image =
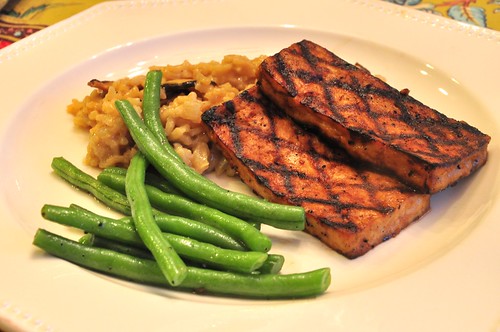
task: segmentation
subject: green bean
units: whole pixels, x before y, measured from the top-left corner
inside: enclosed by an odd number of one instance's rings
[[[237,240],[241,240],[250,250],[268,252],[271,246],[271,240],[258,230],[240,219],[227,215],[217,210],[206,207],[176,195],[167,195],[161,199],[160,207],[167,211],[191,219],[199,221],[227,233],[226,240],[226,245],[233,249],[238,249]],[[83,172],[64,158],[60,157],[53,160],[53,165],[59,175],[72,184],[91,193],[98,199],[108,206],[112,207],[116,210],[129,215],[131,214],[130,207],[127,197],[123,194],[125,191],[125,176],[117,176],[119,183],[113,183],[113,181],[106,181],[111,185],[106,185],[104,181],[97,180],[88,174]],[[160,193],[160,190],[151,190],[155,187],[146,186],[148,192]],[[153,195],[155,205],[159,202],[154,198],[158,195]],[[104,176],[103,179],[112,180],[112,178]],[[119,191],[115,190],[114,187],[120,187]],[[186,236],[194,236],[192,233]],[[214,243],[220,246],[221,243]]]
[[[140,248],[144,247],[143,242],[135,230],[133,222],[128,218],[117,220],[110,218],[100,216],[82,208],[68,208],[51,205],[45,205],[42,209],[42,216],[46,219],[68,226],[75,227],[100,237],[122,243]],[[167,233],[162,233],[162,235],[172,246],[179,255],[185,258],[217,268],[247,273],[252,272],[262,267],[269,255],[261,252],[243,251],[229,249],[225,249],[206,243],[194,240],[190,238]]]
[[[235,273],[223,272],[219,272],[206,269],[199,269],[191,268],[188,273],[188,277],[183,285],[195,289],[199,292],[210,292],[222,294],[233,294],[241,296],[272,299],[281,298],[297,298],[317,296],[325,292],[328,288],[331,282],[330,268],[323,268],[307,272],[290,274],[274,274],[244,275]]]
[[[99,174],[98,179],[101,177],[109,178],[107,182],[117,187],[112,180],[115,176],[119,176],[120,187],[120,191],[115,190],[113,187],[106,185],[104,181],[100,181],[85,173],[68,161],[61,157],[53,159],[52,164],[57,174],[61,175],[65,180],[79,188],[92,194],[106,205],[111,207],[118,211],[129,215],[131,214],[130,207],[127,197],[124,195],[125,191],[125,178],[126,170],[109,170],[103,175]],[[241,249],[241,244],[229,235],[221,231],[214,230],[215,226],[205,227],[194,219],[190,226],[188,220],[179,221],[179,226],[186,226],[185,231],[189,232],[178,234],[192,237],[207,242],[212,243],[210,239],[214,240],[218,238],[213,244],[232,249]],[[160,216],[159,219],[166,225],[164,220],[168,218],[160,213],[156,214]],[[162,230],[172,232],[172,228]],[[172,217],[173,220],[178,220],[179,217]]]
[[[160,96],[162,73],[160,70],[152,70],[147,73],[146,76],[143,94],[143,118],[146,126],[154,135],[163,145],[167,140],[165,130],[161,122],[159,110],[160,108]]]
[[[97,179],[112,188],[120,192],[124,192],[124,186],[122,185],[126,172],[126,168],[118,167],[109,167],[104,169],[98,174]],[[157,188],[166,193],[173,194],[185,197],[184,194],[174,187],[165,179],[159,175],[153,172],[147,172],[146,175],[145,183],[150,186]],[[260,230],[261,224],[257,222],[253,221],[245,221],[250,224],[255,228]]]
[[[99,235],[117,241],[141,246],[144,244],[136,231],[134,225],[130,220],[114,219],[96,214],[88,210],[72,204],[70,208],[46,204],[41,208],[41,214],[44,219],[49,220],[64,225],[80,229],[86,232]]]
[[[287,274],[271,274],[247,275],[235,273],[188,267],[186,277],[176,289],[190,289],[196,292],[253,298],[271,299],[288,298],[298,298],[318,296],[327,290],[331,281],[330,269],[324,268],[303,273]],[[90,247],[51,233],[39,228],[34,237],[33,244],[50,254],[78,265],[128,280],[170,288],[156,262],[152,260],[138,258],[106,249]]]
[[[185,264],[171,245],[169,240],[165,238],[155,221],[152,210],[144,185],[145,172],[147,165],[147,161],[141,152],[137,152],[131,160],[126,176],[126,195],[130,203],[132,215],[135,227],[139,235],[148,249],[150,250],[169,283],[173,286],[178,286],[187,275],[187,269]]]
[[[276,274],[281,271],[285,261],[285,257],[283,255],[275,254],[268,254],[268,258],[267,259],[263,264],[256,272],[262,274]]]
[[[223,248],[237,250],[246,250],[246,248],[228,234],[216,228],[201,222],[183,217],[165,214],[160,211],[154,211],[154,217],[157,224],[161,231],[184,236],[203,242],[209,243]],[[70,214],[69,219],[91,219],[97,226],[105,220],[115,223],[115,220],[96,214],[75,204],[70,204]],[[57,218],[66,214],[65,208],[49,205],[45,205],[42,209],[42,214],[50,221],[50,217]],[[130,217],[124,217],[117,221],[129,224],[134,224]],[[89,232],[95,232],[90,229]],[[74,211],[75,209],[80,211]]]
[[[148,129],[128,100],[117,100],[115,104],[129,130],[132,137],[140,150],[157,170],[162,175],[180,190],[190,197],[202,203],[241,218],[262,222],[278,228],[298,230],[303,230],[305,223],[305,213],[303,208],[272,203],[256,197],[226,190],[201,175],[185,164],[181,162],[170,144],[161,144]]]
[[[149,185],[153,186],[165,192],[182,196],[183,194],[165,179],[159,175],[152,172],[147,172],[146,174],[145,183]],[[109,182],[117,181],[112,178],[116,177],[120,178],[126,176],[126,168],[118,167],[109,167],[102,170],[98,175],[98,179],[107,178]],[[101,182],[106,182],[105,180]]]
[[[254,227],[239,219],[176,195],[166,194],[161,201],[162,208],[171,213],[191,219],[199,221],[226,232],[230,236],[246,245],[250,250],[267,252],[271,246],[271,240]],[[83,190],[90,192],[99,200],[108,206],[113,207],[118,211],[128,215],[131,214],[129,201],[125,195],[125,176],[109,177],[105,176],[102,178],[98,175],[98,180],[85,173],[63,158],[54,158],[52,163],[58,174],[70,183]],[[151,186],[146,186],[147,191],[161,192],[161,190],[153,190]],[[105,183],[104,180],[110,180]]]
[[[131,212],[129,203],[126,196],[107,186],[90,175],[84,172],[62,157],[57,157],[52,160],[51,165],[55,173],[68,182],[80,189],[92,194],[99,200],[116,211],[129,215]]]
[[[268,257],[268,254],[254,251],[240,251],[220,248],[212,245],[194,240],[174,234],[165,233],[164,235],[174,246],[177,251],[185,258],[191,261],[204,264],[218,269],[246,273],[251,273],[262,267]]]
[[[178,216],[170,215],[159,212],[154,215],[156,223],[163,232],[189,237],[195,240],[208,243],[227,249],[239,250],[242,251],[247,249],[232,237],[218,228],[209,225],[198,221]]]
[[[94,243],[94,235],[89,233],[87,233],[80,237],[79,242],[80,243],[84,245],[92,246]]]
[[[266,252],[270,250],[272,242],[268,237],[250,224],[245,221],[204,205],[199,204],[181,196],[166,193],[154,187],[146,185],[145,187],[151,204],[156,208],[167,213],[176,215],[206,223],[222,230],[236,239],[241,240],[250,250]],[[125,187],[124,177],[121,177],[115,174],[113,177],[99,174],[98,180],[119,191],[123,191]]]
[[[167,285],[171,286],[166,280],[158,266],[154,260],[141,259],[128,255],[118,253],[109,249],[99,248],[81,244],[77,242],[60,236],[43,229],[38,229],[34,237],[33,244],[42,249],[48,253],[85,267],[117,276],[121,276],[125,279],[138,281],[150,275],[150,279],[145,282],[149,283]]]
[[[193,251],[193,247],[197,245],[196,241],[186,240],[186,247],[182,248],[174,238],[172,244],[182,257],[186,260],[186,264],[192,266],[204,267],[209,266],[221,269],[244,273],[278,273],[282,265],[283,256],[274,254],[270,255],[263,261],[264,257],[260,252],[258,256],[253,253],[250,254],[237,255],[217,250],[211,250],[210,246],[206,246],[203,244]],[[90,246],[108,249],[140,258],[155,259],[147,249],[140,248],[93,234],[88,233],[79,238],[79,243]],[[184,255],[185,252],[191,252],[191,254]],[[222,264],[217,264],[217,261],[222,262]],[[198,253],[193,256],[193,252]],[[229,260],[225,259],[229,256]]]
[[[158,140],[162,144],[169,144],[167,138],[166,133],[160,118],[160,108],[161,104],[160,97],[162,72],[159,70],[153,70],[148,72],[146,76],[143,97],[143,119],[146,126]],[[177,159],[182,162],[182,159],[176,154]]]
[[[89,246],[97,247],[111,250],[140,258],[144,258],[154,260],[153,256],[148,250],[124,244],[120,242],[115,241],[97,236],[95,234],[87,233],[80,238],[78,242],[84,245]]]
[[[204,268],[209,267],[244,273],[272,273],[276,268],[273,264],[276,260],[275,255],[271,255],[264,261],[264,257],[260,252],[257,257],[254,253],[248,254],[245,253],[242,261],[240,255],[227,254],[219,250],[215,250],[203,244],[199,247],[197,242],[190,239],[182,238],[171,238],[168,233],[164,235],[171,241],[173,247],[186,262],[186,265],[202,267]],[[130,245],[88,233],[80,238],[79,242],[85,245],[108,249],[136,257],[155,260],[152,254],[145,248],[140,248]],[[226,260],[228,256],[230,260]]]
[[[118,252],[141,258],[154,259],[151,253],[145,249],[140,248],[102,237],[89,233],[88,233],[81,236],[78,242],[84,245],[108,249]],[[267,258],[258,269],[253,266],[244,269],[238,268],[233,271],[247,273],[249,272],[261,274],[277,274],[281,269],[284,262],[284,257],[281,255],[273,254],[269,254]],[[224,270],[228,269],[227,262],[222,265],[211,264],[211,260],[207,262],[205,259],[198,259],[190,257],[186,255],[182,255],[182,250],[178,253],[187,261],[187,265],[200,267],[205,266],[214,266]],[[173,241],[174,249],[178,249]],[[261,265],[259,261],[257,265]],[[235,259],[239,259],[236,256]],[[233,270],[230,267],[229,270]]]

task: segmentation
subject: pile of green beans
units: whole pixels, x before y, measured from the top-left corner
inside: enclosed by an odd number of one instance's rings
[[[220,211],[192,201],[183,197],[174,194],[166,193],[161,190],[149,185],[145,185],[146,191],[152,205],[157,209],[175,215],[181,215],[188,218],[201,221],[220,229],[237,238],[241,239],[249,249],[260,251],[269,251],[272,244],[270,239],[249,223]],[[110,174],[105,170],[98,175],[98,180],[112,188],[122,192],[125,190],[125,177],[118,174]]]
[[[285,261],[284,255],[269,253],[272,245],[270,238],[260,231],[260,222],[287,230],[302,230],[304,226],[304,212],[301,208],[275,204],[256,198],[224,190],[187,167],[175,153],[167,140],[159,117],[161,72],[151,70],[145,78],[142,120],[127,100],[119,101],[116,105],[139,149],[127,169],[113,167],[102,171],[96,178],[84,172],[62,157],[53,158],[51,165],[55,173],[76,188],[89,193],[106,206],[122,214],[119,219],[103,216],[74,204],[65,207],[47,204],[42,207],[41,214],[44,219],[81,230],[84,234],[78,242],[41,229],[35,234],[33,244],[51,254],[83,267],[128,280],[176,289],[230,296],[270,299],[312,297],[324,293],[331,283],[330,268],[323,268],[308,272],[289,274],[280,273]],[[158,173],[149,172],[150,163]],[[178,169],[167,173],[164,169]]]
[[[170,144],[162,144],[147,127],[128,100],[118,100],[115,104],[128,128],[131,135],[139,149],[156,169],[163,176],[178,189],[194,200],[232,215],[248,220],[269,224],[278,228],[300,230],[304,230],[305,220],[305,211],[300,207],[272,203],[262,199],[224,189],[201,175],[181,161]]]
[[[187,270],[185,263],[178,255],[177,250],[170,244],[171,240],[162,235],[162,233],[154,218],[153,211],[144,186],[145,176],[145,171],[148,163],[140,151],[135,154],[130,163],[126,176],[126,195],[131,206],[131,212],[136,230],[147,248],[150,250],[169,283],[173,286],[177,286],[186,278]]]
[[[291,274],[245,274],[201,268],[188,265],[186,278],[176,289],[186,289],[203,294],[207,293],[254,298],[272,299],[309,297],[323,293],[328,287],[330,283],[330,271],[326,268],[319,269],[303,273]],[[167,287],[171,287],[164,277],[155,261],[125,254],[112,250],[89,246],[62,237],[40,228],[35,235],[33,243],[47,252],[53,255],[72,262],[84,267],[128,280],[148,284]]]
[[[181,256],[188,259],[223,269],[248,273],[259,269],[268,257],[267,253],[235,249],[226,249],[210,243],[211,238],[203,238],[207,233],[200,233],[192,229],[184,229],[179,232],[164,232],[165,227],[161,227],[159,222],[160,233],[162,237],[169,241],[174,250]],[[41,213],[45,219],[64,225],[77,228],[95,236],[129,246],[143,249],[147,248],[135,227],[136,223],[130,218],[114,219],[99,215],[76,206],[65,207],[50,205],[43,205]]]
[[[270,239],[250,224],[240,219],[224,213],[220,211],[192,201],[181,196],[166,193],[153,186],[145,185],[150,202],[155,205],[156,210],[161,210],[170,214],[196,220],[222,230],[238,240],[251,250],[262,251],[269,251],[272,244]],[[111,208],[126,215],[131,215],[131,210],[129,202],[125,194],[125,176],[107,176],[107,170],[102,171],[99,175],[97,179],[86,173],[64,158],[62,157],[57,157],[52,160],[51,166],[55,173],[74,186],[93,195],[97,199]]]

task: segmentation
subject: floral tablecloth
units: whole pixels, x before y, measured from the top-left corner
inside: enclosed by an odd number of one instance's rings
[[[92,0],[78,1],[68,0],[64,1],[58,0],[0,0],[0,48],[5,47],[48,26],[73,15],[96,4],[105,0]],[[446,17],[463,22],[500,31],[500,0],[383,0],[389,2]]]

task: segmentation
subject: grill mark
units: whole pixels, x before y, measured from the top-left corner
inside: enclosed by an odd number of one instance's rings
[[[342,203],[331,187],[327,188],[328,199],[321,199],[313,197],[298,196],[292,185],[292,178],[299,178],[309,181],[318,181],[317,177],[309,177],[305,173],[296,171],[283,166],[282,161],[277,159],[277,163],[270,166],[265,166],[257,160],[243,154],[241,136],[241,128],[238,124],[237,110],[233,101],[228,101],[226,105],[226,113],[218,117],[213,113],[214,109],[204,114],[205,120],[229,126],[230,135],[234,145],[236,156],[255,173],[257,181],[270,190],[278,197],[285,196],[271,187],[267,177],[259,175],[255,170],[263,170],[267,172],[279,174],[285,178],[285,185],[287,190],[293,194],[289,196],[291,203],[300,205],[310,203],[320,204],[333,207],[346,222],[333,222],[322,218],[320,222],[336,228],[342,228],[357,232],[357,227],[350,219],[349,212],[355,209],[359,210],[374,211],[382,214],[391,213],[394,209],[389,207],[383,208],[380,203],[373,206],[364,206],[355,202],[347,203]],[[284,112],[278,109],[264,97],[257,99],[245,91],[239,96],[248,103],[262,103],[265,115],[270,121],[272,129],[269,135],[256,128],[245,128],[251,131],[262,139],[271,141],[276,152],[283,146],[293,149],[294,145],[290,142],[276,137],[276,118],[289,118]],[[326,156],[318,152],[313,145],[312,139],[310,136],[307,141],[308,152],[314,162],[314,166],[324,183],[329,183],[322,172],[322,160],[334,162],[346,162],[346,156],[341,153],[335,153],[330,156]],[[375,191],[361,173],[357,173],[363,181],[359,184],[349,184],[346,190],[360,188],[366,191],[372,198]],[[399,190],[401,188],[387,188],[386,191]],[[301,128],[297,134],[301,136]],[[380,192],[381,188],[375,189]]]
[[[316,203],[338,207],[338,209],[348,209],[352,208],[376,211],[382,213],[388,213],[394,210],[391,208],[374,208],[352,203],[341,203],[338,198],[338,194],[336,194],[330,190],[328,190],[328,194],[330,200],[308,197],[296,197],[296,201],[303,203],[307,202],[312,203]],[[305,180],[316,181],[316,178],[307,176],[305,173],[292,170],[277,164],[266,166],[253,159],[242,156],[240,159],[253,170],[265,170],[272,173],[279,173],[289,179],[293,177],[297,177]],[[369,185],[363,177],[363,182],[359,184],[350,184],[350,188],[359,188],[367,191],[374,201],[373,194],[376,190],[389,192],[395,190],[400,190],[400,188],[393,187],[389,187],[385,189],[375,188]],[[294,187],[287,188],[295,193]],[[262,176],[258,177],[262,179],[266,179]],[[317,170],[322,167],[318,167]],[[324,183],[327,183],[326,179]],[[268,188],[272,190],[269,186]]]
[[[312,75],[309,71],[309,75],[307,75],[312,80],[308,81],[314,83],[319,84],[327,101],[328,106],[329,110],[335,114],[338,119],[345,119],[339,111],[337,107],[334,102],[334,97],[332,94],[331,90],[327,88],[326,82],[324,82],[321,76]],[[304,43],[299,43],[301,53],[308,64],[310,68],[316,67],[318,63],[318,58],[313,54],[308,46]],[[312,104],[313,100],[311,96],[303,101],[304,105]],[[302,77],[300,71],[296,74],[300,77]],[[302,75],[306,75],[303,72]]]
[[[379,126],[380,135],[387,139],[417,139],[424,138],[430,151],[419,151],[418,154],[420,155],[434,158],[438,156],[439,152],[437,145],[455,146],[457,142],[448,140],[436,140],[423,133],[411,135],[404,133],[399,135],[391,134],[385,134],[385,130]],[[390,91],[379,89],[375,89],[370,86],[364,88],[360,87],[359,88],[338,80],[324,83],[330,87],[336,87],[344,89],[354,93],[362,100],[367,110],[370,109],[365,95],[369,93],[375,95],[390,99],[398,100],[399,91],[395,97],[395,91]],[[346,118],[341,115],[342,110],[349,108],[358,108],[357,105],[346,105],[342,107],[335,106],[336,110],[340,111],[335,113],[334,119],[339,122],[343,122]],[[409,120],[403,118],[409,117],[407,107],[404,106],[403,101],[398,101],[399,109],[404,111],[408,116],[395,117],[395,120],[406,121],[410,124],[416,123],[413,117]],[[312,97],[306,97],[301,101],[304,106],[311,108],[320,113],[323,113],[315,107]],[[352,126],[351,130],[367,137],[375,132],[369,131],[362,127],[356,127]],[[462,128],[457,125],[453,132],[459,132],[460,129],[464,129],[477,134],[479,130],[468,130],[469,128]],[[375,119],[379,119],[379,114],[372,112],[370,116]],[[445,164],[454,164],[457,160],[451,160]],[[394,150],[405,151],[395,145]],[[314,83],[314,80],[305,80],[309,83]],[[302,77],[310,77],[312,76],[303,74]],[[431,133],[439,134],[435,130]],[[356,66],[354,70],[359,70]]]
[[[411,97],[401,95],[399,91],[392,89],[376,89],[371,86],[362,87],[358,84],[348,84],[339,80],[327,82],[322,82],[318,78],[308,71],[303,70],[295,73],[306,83],[315,83],[321,86],[327,101],[328,109],[335,115],[330,115],[332,118],[341,123],[345,121],[345,117],[342,114],[342,110],[354,107],[359,109],[357,105],[346,105],[342,107],[337,106],[333,101],[332,95],[330,92],[332,87],[341,88],[353,93],[360,98],[363,103],[365,112],[373,119],[378,119],[382,116],[411,125],[422,125],[413,117],[404,102],[413,104],[418,102]],[[427,150],[423,150],[416,152],[420,155],[437,159],[440,155],[439,145],[450,146],[454,146],[458,145],[467,147],[466,142],[433,138],[423,132],[419,134],[411,135],[404,133],[398,135],[394,134],[387,134],[383,124],[376,121],[372,121],[372,125],[378,129],[379,135],[387,140],[402,139],[422,139],[426,142]],[[395,101],[395,106],[399,111],[400,115],[396,117],[389,117],[388,114],[379,114],[372,112],[368,104],[367,94],[371,94],[377,96],[387,98]],[[473,134],[477,134],[481,132],[475,128],[464,127],[459,125],[451,126],[446,126],[458,137],[463,136],[460,131],[465,130]],[[313,109],[318,112],[323,113],[315,107],[312,96],[305,96],[301,103],[305,106]],[[351,127],[351,130],[370,135],[374,134],[374,131],[367,131],[362,127]],[[457,162],[459,157],[440,162],[443,165],[451,165]],[[330,65],[340,68],[347,68],[350,70],[361,70],[353,65],[342,66],[334,65],[330,63]],[[429,130],[434,136],[439,136],[440,131],[432,129],[437,126],[431,126],[425,130]],[[441,113],[438,121],[432,123],[444,123],[446,119]],[[313,65],[318,62],[314,60],[310,60],[312,57],[304,57]],[[402,149],[395,147],[398,150],[403,151]]]
[[[352,85],[337,81],[327,83],[322,81],[310,71],[303,70],[294,73],[305,82],[318,84],[325,93],[324,94],[330,111],[334,114],[337,121],[342,123],[345,119],[340,112],[343,108],[340,108],[332,102],[332,96],[328,87],[337,87],[349,90],[357,95],[363,102],[366,108],[365,111],[369,114],[371,119],[378,119],[379,115],[370,111],[366,97],[366,93],[369,93],[394,100],[400,115],[396,117],[389,117],[401,122],[411,125],[416,123],[417,119],[413,118],[405,103],[408,102],[416,105],[420,103],[408,95],[403,95],[398,91],[388,86],[387,89],[374,89],[370,86],[364,87],[357,85]],[[314,55],[314,45],[306,41],[298,42],[299,51],[290,48],[289,52],[297,56],[302,55],[308,65],[313,68],[322,63],[341,69],[349,71],[364,71],[329,52],[328,55],[334,59],[320,58]],[[423,133],[413,136],[403,133],[399,135],[393,134],[388,135],[383,126],[374,120],[372,123],[386,139],[398,139],[417,138],[425,140],[428,151],[419,151],[418,154],[427,157],[438,158],[440,155],[438,145],[454,146],[458,145],[468,147],[467,142],[459,142],[436,138],[433,138]],[[448,123],[447,127],[458,137],[463,136],[459,131],[464,130],[473,134],[481,134],[481,132],[475,128],[466,126],[460,126],[450,127]],[[285,72],[289,75],[291,71],[287,66],[280,53],[276,55],[279,57],[279,67],[288,69],[285,71],[281,68],[280,72]],[[304,106],[310,107],[314,107],[313,98],[307,96],[301,101]],[[442,160],[443,165],[456,163],[460,159],[459,157],[447,156],[451,159]],[[438,112],[441,119],[440,123],[446,124],[446,117]],[[439,136],[440,131],[431,129],[429,133]],[[287,76],[283,76],[286,82],[288,87],[292,80]],[[295,86],[293,86],[292,96],[297,96],[297,91]],[[359,132],[363,132],[362,128],[352,128]],[[388,117],[388,113],[383,116]],[[373,134],[371,130],[368,134]]]
[[[356,78],[353,78],[353,84],[348,84],[337,79],[330,82],[324,81],[321,76],[316,75],[312,72],[303,70],[296,72],[296,75],[307,83],[314,83],[320,86],[327,101],[328,110],[334,114],[334,118],[339,122],[343,123],[346,119],[342,114],[343,107],[338,107],[334,101],[334,98],[331,87],[337,87],[351,92],[357,95],[364,105],[363,111],[367,114],[371,114],[370,118],[378,117],[376,113],[372,113],[366,98],[361,95],[366,91],[361,86]],[[315,68],[319,62],[349,71],[361,70],[339,58],[336,60],[340,60],[340,64],[334,64],[324,59],[318,59],[311,50],[306,43],[298,43],[303,57],[311,68]],[[300,102],[305,106],[315,109],[312,96],[307,96]],[[372,125],[377,126],[379,133],[383,129],[380,124],[372,121]],[[359,132],[363,128],[357,128]]]
[[[273,114],[269,114],[269,107],[265,107],[264,111],[266,115],[270,120],[272,137],[271,136],[271,141],[274,146],[276,152],[280,150],[280,146],[278,143],[279,139],[277,138],[276,131],[276,127],[275,118]],[[281,173],[284,177],[285,182],[285,186],[288,192],[295,196],[295,189],[291,182],[291,170],[285,167],[278,167],[281,169]],[[282,160],[281,156],[278,152],[275,159],[275,164],[282,165]]]
[[[316,66],[318,61],[318,59],[311,51],[307,44],[303,43],[299,43],[299,52],[307,61],[311,66]]]
[[[331,186],[329,182],[326,178],[324,173],[323,170],[326,165],[323,161],[321,160],[325,158],[320,158],[318,154],[314,153],[312,155],[314,162],[313,164],[314,166],[321,178],[323,183],[325,183],[326,188],[328,191],[328,197],[332,200],[338,200],[338,195],[331,192]],[[307,141],[307,150],[312,152],[314,148],[312,144],[310,136]]]
[[[427,107],[420,102],[409,95],[403,94],[388,85],[384,83],[387,89],[374,89],[370,91],[376,95],[393,99],[400,112],[398,117],[393,116],[392,118],[416,127],[422,126],[426,127],[419,136],[413,137],[425,140],[428,151],[418,151],[419,155],[437,159],[442,166],[452,165],[458,162],[461,158],[456,155],[447,155],[444,160],[440,151],[439,153],[439,146],[461,147],[471,151],[479,149],[488,143],[489,139],[478,138],[478,141],[468,142],[467,140],[451,139],[442,136],[442,129],[449,130],[457,138],[463,137],[467,133],[471,136],[480,136],[484,137],[482,132],[476,128],[460,122],[454,123],[450,123],[448,118],[443,114],[435,110],[434,113],[439,119],[423,119],[430,120],[433,125],[429,128],[416,116],[412,116],[411,111],[408,107]],[[322,57],[324,63],[331,66],[351,71],[363,70],[350,64],[329,51],[327,51],[328,57]],[[308,49],[319,47],[306,41],[303,41],[298,44],[310,45]],[[393,139],[404,139],[404,133],[400,136],[392,134]],[[402,148],[398,150],[404,151]]]
[[[257,161],[240,154],[239,155],[241,160],[245,163],[252,166],[254,169],[271,171],[282,175],[285,181],[286,190],[293,195],[295,195],[295,189],[291,182],[291,178],[293,175],[301,177],[305,177],[305,174],[298,173],[281,166],[282,164],[280,155],[277,152],[274,158],[274,165],[270,166],[266,166]],[[269,120],[271,129],[271,135],[262,135],[262,132],[253,129],[252,132],[261,138],[270,141],[274,146],[274,151],[279,151],[280,147],[280,139],[276,135],[276,123],[275,125],[276,112],[269,111],[274,107],[267,101],[268,107],[263,108],[265,115]],[[240,96],[244,100],[249,103],[258,103],[258,101],[245,90]],[[265,182],[267,188],[272,189],[269,185],[267,178]],[[263,177],[259,176],[259,178],[264,184]]]
[[[231,99],[226,105],[226,109],[229,114],[223,121],[228,127],[231,135],[231,139],[234,145],[236,155],[241,157],[242,153],[242,146],[239,134],[239,128],[236,124],[236,111],[235,106],[233,101]]]
[[[329,200],[307,199],[303,200],[303,202],[316,202],[324,204],[329,204],[332,202],[336,202],[337,211],[344,209],[356,208],[361,209],[368,209],[376,211],[383,213],[387,213],[392,211],[392,209],[375,209],[364,206],[359,205],[347,204],[340,203],[339,198],[339,194],[332,192],[332,188],[333,184],[332,185],[324,172],[323,173],[324,166],[326,167],[325,161],[331,161],[333,160],[338,161],[338,154],[334,154],[334,158],[329,158],[323,155],[315,152],[310,136],[307,142],[308,150],[314,161],[313,165],[318,173],[327,190]],[[355,187],[364,188],[363,184],[359,185],[352,185]],[[373,188],[370,188],[370,196],[374,197],[373,196]],[[345,161],[345,157],[341,160]]]
[[[345,88],[356,94],[360,99],[363,103],[364,107],[362,110],[368,116],[366,117],[371,119],[371,125],[377,128],[378,132],[382,132],[385,131],[382,124],[377,121],[372,121],[379,118],[379,116],[377,113],[373,112],[369,105],[368,98],[365,96],[372,90],[370,86],[362,87],[357,78],[353,77],[353,86],[345,85],[349,88]],[[356,68],[353,68],[348,71],[360,70]]]
[[[285,82],[288,93],[294,97],[298,94],[297,90],[293,82],[292,76],[290,72],[290,69],[285,63],[281,56],[277,55],[276,58],[276,70],[283,79],[284,83]]]
[[[302,203],[316,203],[328,206],[331,206],[335,208],[338,213],[342,210],[349,210],[353,209],[362,210],[373,211],[378,212],[384,214],[394,211],[395,210],[391,208],[375,207],[370,207],[362,205],[355,203],[343,203],[336,199],[329,200],[321,199],[310,197],[304,198],[298,198],[298,201]],[[351,185],[355,188],[358,187],[362,188],[364,185]]]
[[[357,225],[351,221],[345,222],[347,223],[338,222],[334,222],[329,220],[325,218],[318,218],[318,221],[322,223],[323,224],[335,229],[345,229],[353,233],[357,233],[358,229]]]
[[[430,151],[422,151],[418,153],[430,157],[436,157],[439,152],[438,146],[439,142],[437,142],[430,137],[422,131],[419,135],[408,135],[402,134],[398,137],[403,139],[418,138],[423,138],[427,142],[427,146]],[[410,113],[404,102],[404,98],[399,97],[395,95],[394,101],[395,99],[395,106],[401,111],[401,115],[398,119],[410,125],[415,125],[416,119],[410,115]],[[441,144],[449,145],[450,142],[445,141],[441,139]]]
[[[292,184],[292,178],[297,177],[307,181],[315,181],[318,179],[307,176],[304,172],[295,171],[283,166],[282,160],[278,156],[273,165],[266,166],[258,161],[239,153],[238,155],[241,161],[253,170],[265,170],[272,173],[280,174],[284,178],[286,190],[294,197],[294,202],[299,204],[306,203],[317,203],[336,207],[336,211],[354,209],[359,209],[370,210],[385,214],[390,212],[394,209],[388,208],[376,208],[364,206],[357,204],[351,204],[341,203],[338,199],[337,195],[328,188],[327,193],[330,200],[319,199],[310,197],[301,197],[297,196],[296,191]],[[275,126],[276,126],[275,119],[284,117],[289,118],[283,112],[279,110],[268,100],[263,97],[258,101],[246,91],[241,94],[241,98],[247,102],[252,103],[260,103],[265,104],[263,108],[265,115],[270,121],[272,130],[270,135],[263,135],[261,131],[256,129],[251,131],[260,137],[273,143],[275,151],[279,151],[282,146],[286,146],[291,149],[295,148],[290,143],[277,137]],[[313,164],[320,177],[323,173],[319,161],[321,159],[328,161],[338,162],[339,157],[335,154],[333,159],[316,152],[309,138],[307,143],[309,154],[315,162]],[[363,183],[349,186],[366,190],[373,199],[374,188],[370,187],[363,177]],[[256,174],[260,182],[277,195],[282,195],[270,187],[267,178]],[[234,103],[229,110],[234,115]],[[329,183],[322,175],[323,183]],[[397,188],[388,188],[387,191],[393,190]],[[345,161],[345,155],[344,158],[339,158]],[[228,125],[232,125],[228,120]]]
[[[240,160],[251,167],[253,169],[260,170],[264,170],[273,173],[278,173],[282,174],[282,172],[286,172],[287,173],[289,177],[295,176],[304,179],[310,179],[302,172],[300,172],[294,171],[277,164],[271,165],[268,166],[264,165],[258,161],[250,158],[245,157],[241,157]]]

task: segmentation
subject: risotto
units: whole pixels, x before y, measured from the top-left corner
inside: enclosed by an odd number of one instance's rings
[[[182,88],[180,92],[162,91],[162,105],[160,111],[160,117],[165,129],[166,136],[176,151],[186,163],[200,173],[214,172],[230,174],[231,170],[217,148],[211,144],[201,124],[201,114],[211,107],[233,98],[240,92],[256,83],[256,71],[265,56],[252,59],[239,55],[227,55],[220,62],[215,61],[192,64],[186,61],[178,65],[157,66],[149,69],[163,71],[162,83],[171,86],[187,86],[189,82],[189,88]],[[125,78],[110,82],[96,82],[95,89],[81,100],[74,99],[66,109],[73,117],[75,126],[89,131],[89,140],[84,161],[87,165],[102,168],[113,166],[127,167],[131,158],[137,149],[114,104],[115,100],[126,99],[130,101],[138,113],[142,113],[142,99],[145,76],[137,76],[132,78]]]

